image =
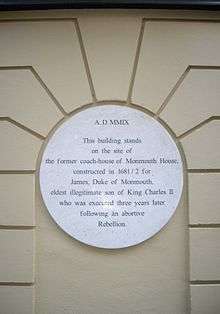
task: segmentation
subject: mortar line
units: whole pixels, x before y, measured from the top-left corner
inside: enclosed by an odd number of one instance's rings
[[[0,230],[31,230],[35,229],[35,226],[26,226],[22,225],[24,226],[20,225],[0,225]]]
[[[34,174],[35,172],[35,170],[0,170],[0,174]]]
[[[209,23],[220,23],[220,20],[217,18],[175,18],[169,17],[171,18],[164,18],[156,17],[154,18],[143,18],[144,23],[145,22],[193,22],[202,23],[200,22]],[[0,22],[0,23],[17,22],[31,22],[50,21],[72,21],[77,19],[73,17],[46,17],[18,18],[5,18],[5,19],[1,17]]]
[[[62,114],[66,117],[67,113],[62,106],[58,100],[53,94],[34,67],[30,65],[22,65],[20,66],[0,66],[0,70],[30,70],[33,75],[38,82],[45,91],[50,98]]]
[[[0,66],[0,70],[4,71],[11,70],[31,70],[31,66],[29,65],[18,65],[14,66]]]
[[[195,22],[202,23],[200,22],[211,23],[220,23],[220,19],[202,18],[197,18],[199,19],[193,18],[160,18],[154,17],[156,18],[143,18],[145,22]]]
[[[214,65],[201,65],[197,64],[199,65],[193,64],[195,65],[189,65],[190,67],[190,69],[203,70],[220,70],[220,66]]]
[[[158,117],[165,108],[169,102],[170,100],[176,92],[177,90],[180,86],[189,72],[190,70],[190,66],[188,66],[184,72],[181,75],[166,97],[159,108],[156,113],[156,117]]]
[[[187,136],[192,133],[198,129],[199,129],[210,122],[216,120],[220,120],[220,116],[212,116],[204,120],[192,128],[183,133],[177,137],[179,140]]]
[[[192,169],[190,168],[186,170],[188,171],[186,172],[191,173],[220,173],[220,169]]]
[[[191,280],[190,283],[192,285],[218,285],[220,284],[220,280]]]
[[[54,17],[50,18],[50,17],[41,18],[37,17],[32,17],[34,18],[22,18],[18,19],[14,18],[10,19],[4,19],[0,18],[0,23],[9,23],[26,22],[43,22],[52,21],[57,22],[68,21],[72,21],[76,20],[76,18],[70,17],[61,17],[63,18],[56,17],[58,18]]]
[[[33,286],[36,284],[33,282],[0,282],[0,286]]]
[[[137,44],[135,56],[131,76],[128,92],[127,100],[127,104],[131,104],[132,95],[133,91],[134,83],[135,83],[135,79],[137,71],[138,63],[140,55],[141,48],[144,34],[145,26],[145,21],[142,19],[141,25],[138,38],[137,40]]]
[[[64,109],[63,107],[58,100],[51,91],[45,83],[38,73],[34,68],[35,67],[31,66],[31,71],[33,74],[35,78],[36,78],[47,94],[55,104],[56,106],[59,110],[64,116],[68,115],[68,114]]]
[[[85,69],[89,85],[92,97],[93,102],[96,103],[97,101],[97,99],[93,82],[91,73],[87,56],[85,48],[83,41],[82,34],[80,28],[79,23],[77,19],[74,20],[74,21],[76,33],[77,33],[79,44]]]
[[[37,188],[38,190],[37,183],[37,175],[39,178],[39,175],[38,170],[39,172],[38,164],[40,157],[42,153],[42,148],[44,147],[41,147],[41,149],[38,155],[38,157],[35,164],[36,168],[36,170],[34,178],[34,199],[33,218],[33,223],[35,224],[35,228],[33,234],[33,261],[32,259],[33,267],[33,281],[36,282],[37,282],[37,252],[38,254],[37,247],[37,231],[39,228],[39,226],[37,218],[37,203],[36,205],[37,197]],[[37,301],[36,290],[36,284],[33,288],[33,314],[36,314],[36,305]]]
[[[191,238],[190,240],[191,235],[188,229],[186,236],[187,236],[187,240],[186,255],[187,256],[185,264],[187,271],[186,273],[187,277],[187,285],[189,289],[187,289],[187,310],[190,314],[192,304],[190,286],[189,284],[190,280],[190,269],[191,253],[190,248]],[[187,173],[184,173],[186,188],[185,198],[185,202],[187,213],[187,223],[189,220],[189,178],[187,175]],[[185,153],[183,156],[185,163],[185,169],[187,168],[187,164],[185,158]],[[182,149],[182,153],[184,152]],[[180,144],[181,146],[181,143]]]
[[[20,128],[41,140],[44,140],[45,138],[44,136],[37,132],[29,128],[17,121],[9,117],[0,117],[0,121],[6,121]]]
[[[220,224],[218,223],[210,223],[206,224],[202,223],[200,225],[200,223],[198,224],[189,224],[189,227],[192,229],[198,229],[202,228],[201,229],[205,228],[210,229],[220,228]]]
[[[199,70],[220,70],[220,66],[200,65],[188,65],[184,72],[181,75],[177,81],[164,100],[159,108],[156,113],[156,117],[158,117],[168,104],[171,99],[176,92],[179,88],[185,79],[186,77],[192,69]]]

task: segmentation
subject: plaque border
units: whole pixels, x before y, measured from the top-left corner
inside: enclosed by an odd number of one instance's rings
[[[36,193],[42,206],[47,214],[48,218],[52,219],[53,222],[59,230],[63,233],[65,237],[70,239],[83,246],[99,250],[108,250],[112,251],[119,250],[125,250],[142,245],[156,236],[167,227],[171,220],[172,221],[181,202],[185,201],[187,205],[187,218],[188,216],[188,198],[187,194],[188,186],[188,176],[187,169],[188,169],[186,156],[182,145],[177,136],[168,124],[161,118],[157,116],[150,110],[140,105],[133,103],[128,104],[126,101],[116,100],[104,100],[102,101],[98,101],[95,103],[88,103],[80,106],[74,109],[66,116],[60,119],[51,129],[47,135],[41,146],[38,156],[36,164],[35,178],[36,186]],[[139,110],[150,116],[163,126],[169,134],[173,140],[179,152],[182,162],[182,189],[178,204],[175,211],[165,225],[157,232],[147,239],[146,239],[141,242],[124,247],[118,248],[108,248],[91,245],[84,242],[72,236],[63,229],[55,220],[47,208],[45,203],[41,192],[40,181],[40,168],[43,155],[49,141],[59,127],[73,116],[80,112],[82,112],[87,109],[91,108],[105,106],[109,105],[117,105],[123,107],[128,107],[134,109]],[[186,223],[186,227],[189,225]]]

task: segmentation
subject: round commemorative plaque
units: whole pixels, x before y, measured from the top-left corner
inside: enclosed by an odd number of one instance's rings
[[[183,169],[182,160],[177,145],[165,127],[152,117],[141,110],[123,105],[107,104],[88,108],[76,113],[58,127],[48,141],[42,156],[39,175],[41,194],[47,209],[57,224],[67,233],[74,238],[86,244],[97,247],[113,249],[133,246],[155,235],[169,220],[176,210],[182,193],[183,181]]]

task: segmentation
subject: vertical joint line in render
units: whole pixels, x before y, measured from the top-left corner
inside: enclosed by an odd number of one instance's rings
[[[132,70],[130,82],[129,87],[127,100],[127,104],[130,104],[131,102],[132,95],[133,91],[134,84],[137,70],[138,64],[141,48],[143,38],[145,27],[145,22],[146,21],[142,20],[141,26],[137,42],[137,46],[135,55],[134,59],[133,70]]]
[[[82,56],[86,72],[89,85],[93,101],[95,104],[97,101],[96,95],[95,91],[94,86],[92,79],[92,77],[90,69],[86,52],[83,42],[82,36],[78,20],[76,18],[74,21],[76,31],[78,38],[79,43]]]

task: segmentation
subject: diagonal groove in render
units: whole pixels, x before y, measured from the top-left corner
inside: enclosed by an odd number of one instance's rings
[[[76,31],[78,38],[79,43],[82,56],[82,57],[84,64],[86,72],[89,85],[93,101],[95,104],[97,101],[97,100],[94,86],[91,73],[87,56],[85,48],[83,41],[82,34],[80,28],[79,23],[77,19],[74,19],[74,22]]]
[[[26,18],[28,19],[9,19],[1,20],[0,23],[23,22],[54,22],[61,22],[66,21],[73,22],[75,26],[75,28],[77,35],[81,52],[89,84],[91,93],[92,95],[93,102],[97,103],[97,100],[93,83],[91,74],[87,57],[85,49],[83,42],[79,24],[76,18],[36,18],[30,19]],[[23,68],[30,69],[33,74],[38,81],[45,90],[49,96],[53,101],[64,116],[67,116],[68,114],[64,109],[60,103],[55,97],[46,85],[35,69],[31,66],[27,66]],[[16,68],[20,68],[18,67],[13,67]]]
[[[46,84],[44,82],[38,73],[34,68],[35,67],[30,66],[30,69],[32,73],[37,80],[46,92],[47,94],[55,104],[61,113],[65,116],[67,115],[67,113],[62,106],[55,96],[53,94]]]
[[[214,69],[212,70],[220,69],[220,66],[195,65],[189,65],[186,69],[182,74],[161,105],[155,115],[156,120],[167,105],[172,97],[180,86],[191,69]],[[209,19],[181,18],[143,18],[142,22],[142,26],[150,22],[184,22],[203,23],[220,23],[219,19],[214,20],[207,18]],[[136,59],[137,59],[134,64],[134,68],[133,70],[131,83],[129,89],[128,102],[132,101],[131,100],[132,91],[134,83],[135,76],[140,52],[140,47],[137,47]],[[141,44],[143,37],[144,29],[141,36],[141,33],[139,38],[140,40],[139,44],[141,47]]]
[[[82,40],[82,38],[77,20],[75,19],[77,18],[37,18],[29,19],[31,18],[27,18],[25,19],[4,19],[0,20],[0,23],[26,22],[58,22],[69,21],[74,23],[75,25],[76,31],[79,41],[80,47],[83,57],[84,62],[86,69],[87,74],[92,95],[94,102],[96,102],[96,98],[91,76],[87,59],[85,51]],[[68,114],[58,100],[53,94],[33,66],[7,66],[5,67],[0,67],[0,70],[8,70],[12,69],[15,70],[27,69],[31,71],[34,76],[55,104],[61,113],[65,116],[69,115]]]
[[[6,121],[16,126],[25,131],[41,140],[44,140],[45,138],[45,137],[33,130],[27,127],[13,119],[9,117],[0,117],[0,121]]]
[[[135,53],[133,68],[131,75],[131,77],[129,87],[127,100],[127,104],[130,104],[131,102],[132,95],[133,91],[134,84],[137,71],[138,64],[143,38],[145,27],[145,22],[146,21],[142,20],[141,26],[137,42],[136,55]]]
[[[220,66],[199,65],[198,65],[188,65],[186,69],[181,75],[169,93],[156,113],[156,117],[158,117],[162,112],[168,104],[171,99],[179,88],[191,70],[220,70]]]
[[[192,128],[183,133],[176,138],[181,139],[187,136],[193,132],[199,129],[205,125],[215,120],[220,120],[220,116],[211,116]]]
[[[28,65],[24,66],[26,65],[22,66],[0,66],[0,71],[20,70],[28,70],[33,74],[34,78],[38,81],[41,86],[45,91],[50,98],[62,114],[66,117],[67,113],[57,99],[50,90],[44,82],[38,73],[34,68],[33,66]],[[11,120],[10,121],[20,127],[36,136],[42,139],[46,139],[42,135],[30,129],[14,120],[8,117],[6,118]]]
[[[188,74],[190,70],[190,66],[189,65],[186,69],[181,75],[177,81],[174,86],[169,93],[158,110],[156,113],[156,117],[158,117],[162,112],[168,104],[170,100],[176,92],[184,80],[185,78]]]

